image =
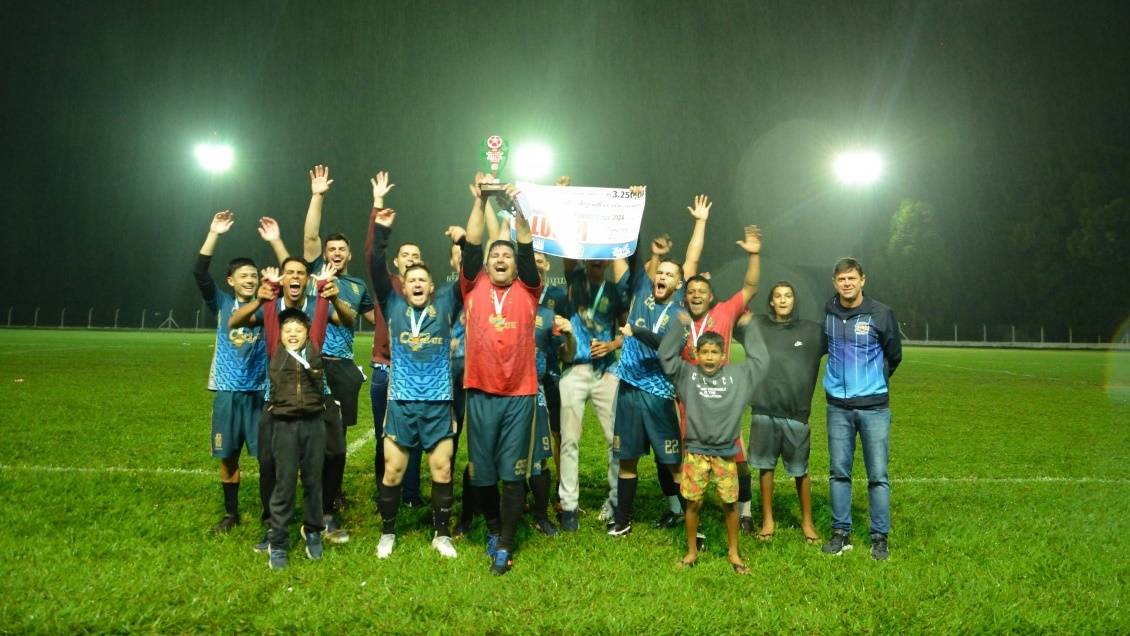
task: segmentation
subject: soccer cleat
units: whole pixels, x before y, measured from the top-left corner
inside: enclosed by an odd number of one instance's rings
[[[226,514],[212,529],[213,534],[224,534],[240,523],[240,519],[239,515]]]
[[[598,516],[598,520],[607,522],[608,521],[614,521],[616,509],[609,499],[606,499]]]
[[[748,535],[752,535],[756,534],[756,527],[751,516],[741,516],[739,522],[740,531]]]
[[[286,550],[272,547],[269,551],[269,559],[268,564],[270,569],[286,569],[288,565],[288,556]]]
[[[631,523],[623,525],[615,524],[607,531],[608,536],[613,537],[624,537],[632,533],[632,528]]]
[[[700,552],[704,551],[706,547],[706,539],[705,535],[701,532],[696,532],[696,550]]]
[[[403,506],[409,509],[419,509],[430,505],[421,498],[415,499],[406,499],[401,502]]]
[[[874,560],[881,561],[889,559],[889,553],[887,535],[878,533],[870,534],[871,542],[871,556]]]
[[[844,552],[852,549],[850,534],[846,531],[839,529],[835,529],[831,538],[822,548],[822,553],[833,555],[840,555]]]
[[[456,524],[452,530],[452,537],[457,538],[462,537],[467,535],[471,532],[473,521],[460,519]]]
[[[453,559],[457,557],[457,552],[453,544],[451,537],[447,536],[443,536],[435,535],[431,543],[432,547],[443,557]]]
[[[667,510],[663,514],[653,525],[654,528],[659,529],[669,529],[681,526],[683,523],[683,515]]]
[[[348,530],[341,528],[335,515],[327,514],[322,518],[326,529],[323,536],[326,542],[337,545],[348,543],[350,536]]]
[[[567,510],[562,511],[560,519],[561,523],[561,530],[565,532],[577,532],[579,529],[579,522],[576,510]]]
[[[559,532],[558,528],[547,518],[543,517],[535,521],[535,529],[548,537],[555,537]]]
[[[312,560],[318,560],[322,558],[323,552],[322,536],[320,532],[312,532],[303,528],[302,532],[306,545],[306,555]]]
[[[486,553],[489,558],[494,559],[498,550],[498,544],[501,537],[497,534],[488,534],[486,548]]]
[[[396,541],[396,534],[381,534],[376,551],[376,556],[380,559],[386,559],[390,557],[395,547]]]
[[[512,568],[512,562],[509,551],[504,549],[497,550],[492,559],[492,564],[490,568],[492,574],[501,576],[507,573]]]
[[[269,530],[264,530],[261,540],[253,546],[253,551],[260,553],[265,553],[269,552],[270,548],[269,535]]]

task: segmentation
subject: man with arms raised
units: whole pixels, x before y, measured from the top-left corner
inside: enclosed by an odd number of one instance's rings
[[[901,361],[901,335],[893,311],[885,305],[864,296],[863,290],[866,280],[862,265],[854,258],[842,258],[834,266],[833,277],[836,294],[825,306],[824,330],[828,341],[828,358],[823,382],[827,400],[827,419],[831,505],[833,521],[833,535],[823,548],[824,553],[838,555],[851,548],[852,468],[856,434],[860,438],[868,479],[871,555],[875,560],[885,560],[889,556],[887,539],[890,527],[890,490],[888,474],[889,442],[891,418],[889,406],[889,379]]]
[[[517,524],[523,511],[524,481],[528,473],[538,385],[534,341],[534,326],[541,284],[533,257],[532,236],[528,222],[519,210],[516,216],[517,244],[495,240],[490,244],[483,269],[484,204],[480,185],[491,177],[478,173],[470,189],[475,200],[467,223],[460,282],[466,313],[465,374],[467,425],[471,478],[490,533],[488,545],[492,573],[500,575],[510,570]],[[497,483],[504,482],[501,503]],[[512,198],[517,194],[510,187],[506,195]]]
[[[226,532],[240,522],[238,495],[240,480],[239,455],[245,442],[250,456],[258,457],[258,432],[264,396],[267,356],[260,327],[230,328],[227,323],[232,313],[243,305],[253,303],[258,285],[258,272],[255,264],[250,258],[235,258],[228,264],[226,281],[233,293],[222,291],[209,274],[208,269],[219,236],[226,233],[235,222],[231,211],[225,210],[214,215],[206,238],[200,250],[193,274],[204,301],[217,318],[216,340],[209,376],[208,389],[214,392],[211,443],[213,456],[220,458],[220,478],[223,491],[225,514],[212,531],[219,533]]]

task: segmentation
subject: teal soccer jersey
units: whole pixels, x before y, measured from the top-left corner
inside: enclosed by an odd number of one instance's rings
[[[537,404],[542,407],[546,406],[544,390],[541,380],[546,374],[551,353],[556,360],[556,353],[563,340],[562,336],[553,332],[555,313],[547,307],[540,305],[535,318],[535,331],[536,361],[539,382],[538,399]]]
[[[632,275],[625,274],[620,283],[623,290],[627,292],[627,284],[630,280],[632,300],[628,318],[629,324],[647,329],[661,337],[675,321],[675,313],[683,303],[684,296],[683,287],[678,288],[665,303],[658,303],[653,294],[651,280],[642,269]],[[630,335],[624,339],[617,374],[620,379],[644,391],[662,398],[675,398],[674,387],[661,368],[657,352]]]
[[[460,300],[453,287],[445,293],[437,293],[430,304],[421,309],[412,308],[399,293],[390,293],[382,309],[388,321],[392,363],[391,367],[389,397],[394,400],[407,401],[449,401],[453,399],[451,371],[451,341],[452,323],[461,305]]]
[[[229,319],[236,309],[243,305],[230,294],[216,288],[213,299],[208,308],[216,312],[217,320],[216,341],[209,375],[208,388],[214,391],[260,391],[265,388],[267,357],[261,326],[232,329],[228,326]],[[256,322],[261,324],[261,308],[256,315]]]
[[[350,306],[357,315],[352,327],[347,328],[330,322],[327,326],[326,338],[322,352],[324,356],[349,359],[353,358],[353,347],[354,335],[362,320],[362,314],[374,309],[374,302],[363,279],[345,274],[337,274],[338,297]],[[309,271],[313,273],[320,271],[324,263],[324,259],[320,256],[311,263]]]

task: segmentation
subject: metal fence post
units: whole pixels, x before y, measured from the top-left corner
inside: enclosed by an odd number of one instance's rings
[[[987,325],[983,323],[982,327],[983,337],[983,342],[987,342]]]
[[[65,326],[65,313],[66,309],[64,306],[61,311],[60,320],[60,328],[64,328]]]
[[[34,312],[33,321],[33,327],[37,327],[38,325],[38,317],[40,309],[39,307],[36,307]]]
[[[1069,344],[1073,344],[1073,332],[1072,328],[1069,327]]]
[[[113,328],[117,330],[118,326],[120,308],[115,308],[113,324]]]
[[[1044,328],[1045,327],[1041,326],[1040,331],[1040,343],[1043,344],[1044,342]]]
[[[958,341],[958,332],[957,325],[955,322],[953,326],[954,328],[954,342],[957,343]]]
[[[929,324],[927,321],[925,324],[925,341],[928,342],[930,338],[929,333]]]
[[[1016,341],[1015,330],[1015,325],[1010,325],[1011,331],[1011,340],[1014,345]]]
[[[11,323],[13,308],[14,307],[10,306],[8,311],[7,318],[7,326],[10,327]]]
[[[200,316],[201,312],[198,308],[195,313],[195,329],[198,330],[200,329]]]
[[[88,329],[92,328],[92,321],[93,307],[91,307],[88,311],[88,320],[87,327]]]
[[[145,317],[147,310],[145,309],[144,308],[141,314],[141,318],[140,329],[144,330],[145,326]]]

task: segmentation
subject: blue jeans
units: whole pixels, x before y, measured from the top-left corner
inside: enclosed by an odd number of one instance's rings
[[[827,426],[829,457],[830,493],[833,523],[833,529],[850,532],[852,528],[852,474],[856,433],[859,433],[868,479],[868,490],[870,521],[870,533],[888,534],[890,529],[890,489],[888,476],[889,438],[891,419],[889,408],[871,409],[848,409],[827,405]]]

